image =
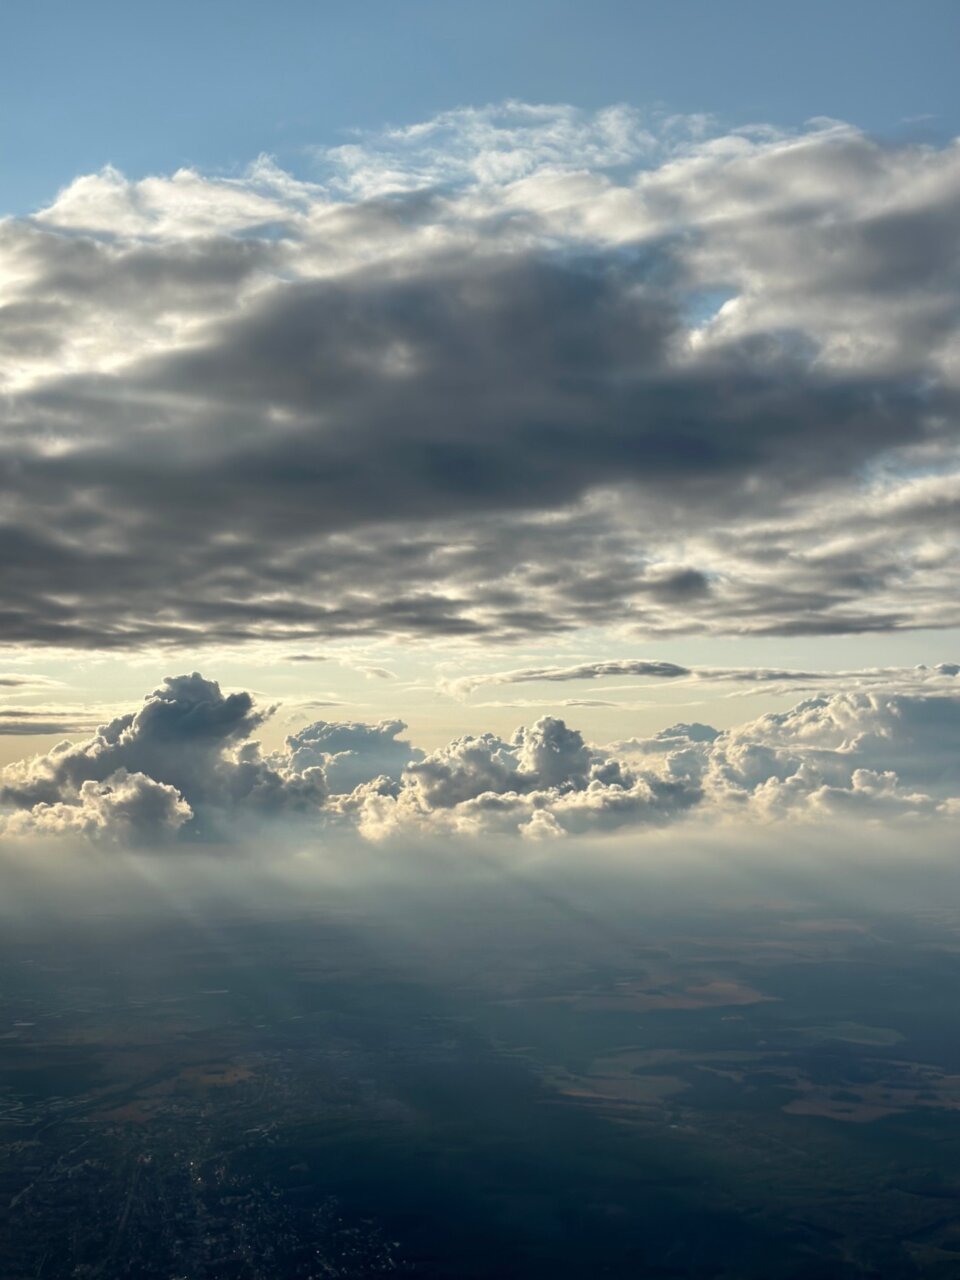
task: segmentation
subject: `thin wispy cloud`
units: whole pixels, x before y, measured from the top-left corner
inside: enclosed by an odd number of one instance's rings
[[[960,664],[945,662],[931,666],[867,668],[856,670],[814,670],[756,667],[686,667],[672,662],[643,659],[614,659],[582,663],[566,667],[537,667],[482,673],[439,680],[439,688],[456,697],[462,697],[484,686],[543,682],[562,683],[622,677],[640,677],[654,684],[661,681],[678,682],[734,683],[751,685],[846,687],[857,685],[898,685],[904,683],[944,682],[949,685],[960,672]]]

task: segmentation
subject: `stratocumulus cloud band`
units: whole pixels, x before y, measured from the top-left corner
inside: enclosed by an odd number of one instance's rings
[[[960,625],[957,543],[960,479],[957,433],[960,167],[958,146],[883,145],[853,127],[825,120],[796,135],[765,127],[714,136],[703,119],[661,121],[623,107],[600,113],[514,104],[455,114],[319,155],[322,182],[299,181],[262,159],[242,178],[184,172],[132,182],[111,170],[77,179],[43,212],[0,223],[0,361],[4,588],[0,640],[90,650],[361,635],[512,640],[605,625],[636,635],[737,634],[794,636],[874,633]]]

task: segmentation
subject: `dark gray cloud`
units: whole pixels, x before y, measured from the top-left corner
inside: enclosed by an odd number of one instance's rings
[[[10,707],[0,709],[0,736],[71,734],[88,730],[96,725],[90,713],[75,708],[63,709],[45,708]]]
[[[510,131],[510,148],[467,112],[390,145],[390,163],[369,144],[337,154],[339,182],[309,187],[262,164],[245,179],[222,182],[187,173],[132,185],[111,171],[79,180],[37,218],[0,224],[0,490],[0,641],[89,648],[278,639],[307,649],[317,636],[386,635],[513,639],[619,622],[641,633],[828,634],[956,624],[957,331],[960,168],[954,148],[886,147],[839,125],[796,137],[761,131],[718,140],[654,139],[628,112],[578,120],[557,108],[549,141],[541,113]]]

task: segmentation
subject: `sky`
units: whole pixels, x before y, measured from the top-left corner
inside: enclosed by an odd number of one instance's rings
[[[11,839],[216,840],[255,820],[347,828],[375,841],[399,833],[505,833],[540,838],[719,816],[764,822],[834,817],[943,822],[960,806],[959,563],[960,102],[953,65],[960,11],[951,4],[508,4],[225,5],[4,4],[0,80],[0,477],[0,824]]]
[[[301,171],[311,148],[347,142],[355,131],[413,124],[459,106],[479,106],[505,100],[570,103],[591,111],[620,102],[685,114],[707,113],[730,127],[760,121],[795,128],[814,116],[831,116],[887,136],[953,135],[960,107],[954,81],[960,14],[953,0],[850,0],[786,5],[754,0],[595,0],[490,0],[481,6],[438,0],[365,0],[351,5],[292,0],[270,7],[257,0],[171,0],[152,9],[119,1],[6,3],[0,47],[0,189],[4,211],[26,213],[44,205],[75,176],[112,164],[133,178],[189,166],[206,172],[241,170],[261,152]]]

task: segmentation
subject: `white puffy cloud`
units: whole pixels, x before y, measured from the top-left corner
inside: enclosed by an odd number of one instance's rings
[[[704,787],[713,797],[749,801],[761,807],[787,809],[840,801],[843,793],[862,800],[871,791],[909,811],[920,796],[933,805],[946,802],[960,794],[957,765],[960,760],[960,700],[956,696],[855,693],[808,699],[784,713],[771,713],[720,736],[712,745],[704,773]]]
[[[327,794],[321,769],[306,767],[294,772],[274,767],[261,757],[257,744],[249,739],[270,712],[257,711],[248,692],[223,694],[218,684],[197,674],[168,677],[135,711],[101,726],[92,737],[78,743],[62,741],[50,753],[8,766],[0,776],[0,805],[14,811],[7,828],[15,834],[29,827],[49,833],[75,831],[117,839],[132,838],[138,831],[146,841],[164,831],[192,838],[230,837],[237,820],[260,821],[272,816],[315,813]]]
[[[722,732],[700,723],[676,724],[650,737],[595,747],[557,717],[545,716],[506,739],[492,733],[461,737],[427,754],[402,737],[403,723],[317,722],[288,737],[285,749],[264,758],[251,735],[265,719],[246,692],[224,695],[216,683],[196,675],[168,678],[135,713],[119,717],[82,743],[63,742],[48,754],[9,767],[0,774],[0,802],[6,834],[80,835],[121,844],[155,844],[170,840],[227,839],[281,823],[302,838],[354,831],[365,838],[382,839],[397,835],[515,835],[536,838],[666,824],[684,819],[720,822],[816,821],[829,817],[921,819],[960,812],[960,697],[937,692],[852,691],[811,698]]]
[[[578,731],[570,729],[559,719],[544,717],[528,728],[520,727],[509,742],[491,734],[458,739],[407,768],[404,781],[428,809],[448,809],[486,794],[525,793],[550,788],[563,792],[585,786],[597,759],[595,754],[587,747]]]
[[[175,839],[194,815],[189,805],[175,787],[155,780],[142,773],[130,773],[121,767],[102,781],[84,780],[67,800],[51,803],[39,802],[27,809],[17,810],[4,824],[3,831],[10,836],[82,836],[91,840],[131,846],[163,844]]]
[[[865,820],[952,814],[960,802],[960,698],[935,694],[902,694],[855,692],[805,700],[786,712],[769,714],[724,733],[703,724],[677,724],[648,739],[632,739],[600,751],[587,746],[579,734],[549,716],[505,741],[491,734],[458,740],[408,769],[400,785],[382,780],[337,800],[336,811],[375,839],[407,830],[451,834],[511,833],[540,838],[548,834],[580,834],[694,818],[712,822],[762,822],[856,816]]]
[[[383,721],[373,725],[354,722],[330,722],[319,720],[286,737],[286,755],[279,758],[283,767],[301,773],[312,767],[322,768],[330,791],[335,793],[350,792],[360,785],[381,776],[398,779],[407,765],[422,758],[424,754],[398,735],[407,728],[401,720]]]

